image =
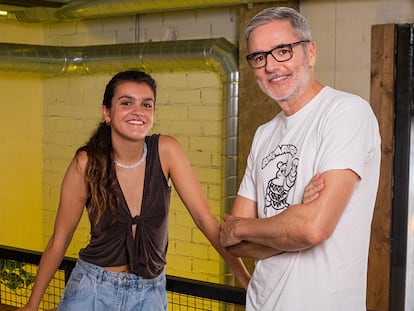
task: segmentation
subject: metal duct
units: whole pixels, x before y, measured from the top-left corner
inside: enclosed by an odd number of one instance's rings
[[[200,0],[196,1],[192,0],[176,0],[172,1],[158,0],[97,0],[91,1],[79,0],[75,0],[59,8],[51,8],[37,7],[14,12],[16,19],[21,22],[28,23],[43,23],[74,19],[83,19],[104,17],[120,15],[130,15],[148,13],[174,11],[192,9],[197,9],[238,5],[245,4],[251,5],[255,3],[271,2],[264,0]]]
[[[84,47],[62,47],[18,44],[0,43],[0,71],[38,73],[48,76],[69,74],[78,75],[106,72],[114,72],[133,68],[150,72],[193,71],[212,71],[220,75],[223,82],[223,120],[222,155],[224,162],[224,189],[223,202],[226,213],[230,211],[236,191],[237,183],[236,179],[237,169],[237,131],[238,99],[238,49],[224,38],[213,39],[155,42],[128,44],[92,46]]]

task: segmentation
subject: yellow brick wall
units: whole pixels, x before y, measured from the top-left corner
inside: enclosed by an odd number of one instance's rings
[[[193,166],[203,186],[213,212],[219,220],[221,216],[221,186],[222,164],[221,160],[222,110],[222,92],[220,80],[214,73],[184,73],[154,74],[158,82],[158,98],[156,106],[156,120],[153,132],[172,135],[177,138],[186,151]],[[184,277],[222,283],[224,270],[220,258],[215,250],[194,224],[192,220],[177,194],[173,190],[171,203],[170,222],[170,236],[169,253],[167,259],[167,273]]]
[[[2,143],[0,185],[1,212],[0,223],[0,244],[42,251],[52,233],[59,198],[60,186],[66,168],[76,149],[87,140],[100,118],[100,106],[103,88],[113,73],[76,77],[64,77],[44,78],[34,75],[0,72],[0,89],[3,95],[2,110],[8,119],[0,124],[0,128],[7,136]],[[204,72],[153,74],[158,82],[159,88],[154,132],[175,136],[186,150],[206,192],[213,211],[217,218],[221,218],[221,139],[222,87],[218,77],[214,73]],[[174,191],[171,199],[170,238],[167,273],[187,277],[216,282],[222,282],[226,270],[221,259],[203,235],[196,227]],[[117,39],[121,32],[125,41],[133,41],[135,33],[129,18],[114,18],[108,20],[105,30],[98,26],[101,21],[85,21],[46,25],[29,25],[0,21],[3,31],[0,35],[0,41],[32,44],[71,45],[104,44],[112,43],[113,28],[117,28]],[[80,248],[89,241],[89,224],[85,214],[66,255],[76,257]],[[10,159],[16,162],[10,166]]]
[[[41,219],[42,215],[42,169],[43,165],[42,158],[42,100],[43,88],[41,79],[36,75],[6,72],[0,72],[0,106],[1,112],[0,131],[2,135],[0,143],[0,244],[17,247],[39,250],[43,248]],[[0,42],[15,43],[19,42],[40,43],[42,39],[43,31],[42,25],[35,25],[29,29],[20,24],[4,22],[0,19]]]
[[[29,75],[0,73],[0,90],[1,98],[0,102],[2,118],[0,129],[2,136],[0,141],[0,244],[23,248],[27,248],[39,250],[43,248],[41,219],[42,209],[42,126],[41,122],[42,108],[41,102],[42,90],[42,85],[38,78]]]

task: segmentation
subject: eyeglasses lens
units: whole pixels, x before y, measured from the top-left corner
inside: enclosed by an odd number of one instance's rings
[[[247,60],[249,64],[252,68],[259,68],[263,67],[267,65],[267,59],[269,54],[278,62],[285,62],[289,60],[293,57],[293,52],[292,50],[295,46],[309,42],[309,40],[304,40],[281,46],[277,47],[270,51],[264,52],[260,52],[248,55]]]

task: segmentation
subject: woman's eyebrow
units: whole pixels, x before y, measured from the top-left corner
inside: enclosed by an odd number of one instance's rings
[[[128,99],[126,100],[136,101],[139,99],[134,96],[128,95],[122,95],[118,97],[117,100]],[[142,101],[150,101],[155,102],[155,99],[152,97],[146,97],[148,98],[143,98]]]
[[[118,101],[120,99],[126,98],[127,99],[135,99],[135,97],[127,95],[122,95],[118,97]]]

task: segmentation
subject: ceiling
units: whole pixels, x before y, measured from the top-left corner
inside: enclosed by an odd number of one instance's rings
[[[0,0],[0,10],[12,11],[16,11],[21,10],[27,8],[39,7],[58,8],[70,2],[72,0]]]

